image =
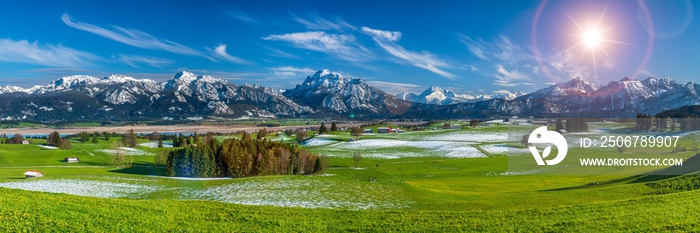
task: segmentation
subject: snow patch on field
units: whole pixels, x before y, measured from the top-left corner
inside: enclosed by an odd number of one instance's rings
[[[133,148],[124,147],[120,147],[117,151],[117,149],[105,149],[97,150],[95,151],[104,153],[112,155],[119,153],[125,153],[126,155],[137,156],[145,156],[154,155],[153,153],[145,152],[145,151]]]
[[[315,177],[307,179],[280,179],[252,180],[244,181],[197,190],[191,190],[183,194],[182,198],[187,199],[210,200],[237,204],[254,205],[265,205],[287,207],[322,208],[361,209],[389,209],[405,207],[406,202],[393,193],[395,188],[379,184],[366,184],[346,182],[340,182],[320,177]]]
[[[157,141],[154,141],[150,142],[140,143],[139,146],[141,146],[151,148],[158,148],[158,143]],[[166,142],[164,141],[163,143],[163,147],[166,148],[172,148],[173,146],[172,142]]]
[[[135,184],[88,180],[71,180],[69,179],[53,180],[38,179],[24,182],[14,182],[0,183],[0,187],[33,191],[37,191],[55,193],[62,193],[74,195],[95,197],[112,198],[127,197],[149,193],[157,191],[157,187]]]
[[[506,145],[498,144],[491,144],[489,145],[483,145],[479,146],[481,147],[485,150],[493,154],[499,154],[514,155],[526,153],[530,153],[529,149],[525,148],[518,148]]]
[[[420,157],[420,154],[412,153],[401,153],[399,149],[408,147],[413,148],[427,149],[442,156],[449,157],[469,158],[482,157],[487,157],[472,146],[470,142],[438,141],[410,141],[386,139],[365,139],[354,142],[343,142],[330,146],[339,149],[347,150],[378,149],[385,149],[396,148],[398,152],[386,153],[368,153],[369,157],[383,157],[387,158],[402,157]],[[424,156],[428,156],[431,154],[425,154]]]
[[[455,141],[478,142],[482,143],[485,142],[503,142],[508,141],[508,135],[504,132],[475,133],[468,133],[461,132],[457,133],[446,133],[444,134],[427,136],[424,140],[445,141]]]
[[[59,148],[57,147],[45,145],[38,145],[38,146],[43,148],[45,149],[49,149],[54,150]]]
[[[303,144],[303,145],[308,146],[320,146],[327,145],[333,143],[337,142],[336,141],[324,138],[318,138],[316,137],[305,141]]]

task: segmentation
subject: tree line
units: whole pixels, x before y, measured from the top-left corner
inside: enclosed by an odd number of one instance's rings
[[[300,149],[295,145],[266,140],[253,140],[248,138],[240,139],[227,139],[220,143],[213,137],[207,140],[199,139],[185,147],[169,152],[165,163],[167,175],[185,177],[242,177],[272,175],[294,175],[323,173],[328,163],[328,156],[320,156]]]
[[[569,118],[571,119],[566,119],[566,123],[563,122],[562,119],[557,119],[556,123],[555,124],[555,129],[558,131],[565,130],[570,133],[575,132],[588,132],[589,130],[588,124],[584,118]]]

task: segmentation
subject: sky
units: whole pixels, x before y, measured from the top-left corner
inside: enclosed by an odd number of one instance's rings
[[[670,77],[680,82],[700,81],[700,23],[693,15],[699,4],[689,1],[660,0],[558,1],[465,1],[401,1],[397,0],[351,1],[262,1],[6,1],[0,11],[0,85],[30,86],[44,84],[63,76],[82,74],[102,77],[115,73],[163,81],[183,70],[229,80],[234,83],[253,83],[280,89],[292,88],[319,69],[328,69],[346,76],[365,79],[369,83],[390,93],[410,92],[419,93],[433,85],[464,93],[487,94],[520,91],[529,92],[577,77],[602,84],[628,76],[633,78]]]

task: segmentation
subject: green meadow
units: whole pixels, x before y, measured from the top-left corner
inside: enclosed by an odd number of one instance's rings
[[[348,131],[339,131],[324,135],[308,134],[312,137],[299,145],[312,152],[330,156],[330,164],[324,175],[254,177],[230,179],[177,179],[164,177],[165,168],[154,164],[155,155],[173,148],[149,148],[141,145],[132,150],[132,167],[116,167],[111,163],[110,150],[117,137],[93,143],[74,142],[71,150],[48,149],[40,146],[46,141],[33,139],[30,145],[0,145],[0,231],[121,232],[203,231],[220,232],[245,231],[382,231],[563,231],[588,232],[616,230],[621,231],[700,231],[700,179],[696,172],[700,165],[691,148],[698,142],[696,134],[667,133],[681,136],[679,143],[688,151],[672,153],[672,148],[629,148],[622,153],[610,148],[572,148],[562,165],[516,171],[518,161],[533,161],[525,147],[508,139],[511,134],[520,136],[536,127],[532,126],[485,126],[444,129],[437,124],[427,130],[393,134],[363,134],[356,143]],[[606,158],[612,156],[662,156],[685,160],[683,168],[629,167],[575,168],[579,157]],[[623,134],[628,125],[613,123],[593,123],[590,134],[568,134],[569,143],[583,137],[597,137],[608,133]],[[40,170],[46,175],[42,178],[24,179],[25,170]],[[295,142],[295,137],[271,134],[268,139]],[[65,157],[80,157],[80,163],[63,163]],[[355,152],[363,155],[357,166],[353,158]],[[658,175],[660,168],[675,175]],[[483,148],[490,156],[475,148]]]

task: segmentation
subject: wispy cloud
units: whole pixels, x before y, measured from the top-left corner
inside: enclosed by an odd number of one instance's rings
[[[276,41],[284,41],[290,43],[296,47],[325,53],[347,61],[358,62],[366,60],[373,57],[372,53],[366,48],[358,44],[356,39],[353,35],[337,34],[329,34],[322,31],[312,31],[310,32],[302,32],[282,34],[274,34],[262,38],[263,40]]]
[[[366,27],[362,27],[363,32],[371,36],[378,45],[387,52],[402,61],[412,65],[432,72],[449,79],[455,79],[457,76],[444,69],[452,67],[448,63],[436,56],[426,51],[418,52],[408,50],[396,43],[401,36],[401,32],[379,30]]]
[[[407,83],[390,82],[382,81],[367,81],[367,83],[389,93],[397,94],[405,92],[414,93],[419,93],[423,91],[424,87],[419,85]]]
[[[227,45],[225,44],[220,44],[215,48],[213,49],[207,48],[208,52],[214,57],[224,60],[236,63],[250,63],[250,62],[237,57],[231,55],[226,51],[227,49]]]
[[[147,64],[151,66],[159,68],[170,65],[174,62],[168,59],[151,57],[136,55],[131,55],[119,54],[112,57],[128,65],[134,67],[138,67],[138,63]]]
[[[495,84],[501,86],[507,86],[512,87],[518,85],[523,85],[525,81],[532,82],[531,78],[517,70],[508,70],[501,65],[496,65],[496,71],[497,71]]]
[[[225,13],[232,17],[242,21],[250,23],[254,23],[258,21],[255,19],[249,14],[235,7],[231,7],[231,8],[224,10]]]
[[[88,32],[116,41],[136,47],[147,49],[162,50],[178,54],[207,57],[207,55],[201,52],[191,48],[171,41],[159,39],[145,32],[133,29],[127,29],[116,26],[112,26],[113,29],[108,29],[91,24],[76,21],[67,14],[63,14],[61,18],[65,24],[71,27]]]
[[[551,52],[539,51],[541,55],[539,60],[534,56],[535,52],[530,48],[524,49],[506,37],[500,36],[492,42],[487,42],[482,39],[475,39],[465,35],[458,34],[459,39],[475,57],[482,61],[481,68],[492,67],[492,69],[478,69],[485,74],[494,76],[494,80],[493,84],[498,86],[513,87],[519,85],[533,85],[533,77],[540,77],[553,76],[545,80],[540,80],[551,82],[553,77],[558,81],[563,81],[567,79],[578,77],[590,79],[595,78],[586,67],[578,64],[572,54],[568,52],[551,51]]]
[[[99,57],[90,53],[62,46],[63,45],[45,44],[40,44],[37,42],[31,42],[24,40],[0,39],[0,61],[33,64],[55,67],[82,67],[91,64],[91,61],[99,59]]]
[[[279,67],[271,68],[269,69],[273,71],[273,75],[277,76],[288,77],[303,77],[311,75],[315,73],[316,71],[312,69],[307,67],[303,68],[299,68],[291,66],[281,66]]]
[[[355,30],[356,27],[346,22],[339,17],[335,17],[335,20],[328,20],[321,17],[315,13],[309,13],[308,18],[303,18],[296,15],[292,14],[292,19],[297,22],[302,24],[306,27],[311,30],[333,30],[340,31],[351,30]]]

